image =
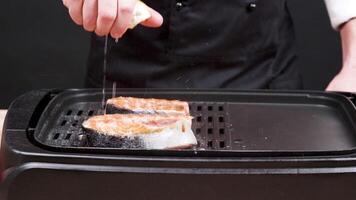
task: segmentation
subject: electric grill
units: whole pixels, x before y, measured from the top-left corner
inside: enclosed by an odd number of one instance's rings
[[[1,150],[1,160],[3,167],[3,181],[1,187],[0,199],[9,200],[29,200],[116,199],[152,199],[161,200],[202,199],[206,200],[219,199],[315,199],[356,199],[356,193],[356,121],[355,94],[312,92],[292,92],[209,90],[120,89],[117,95],[153,98],[177,99],[188,101],[193,118],[193,130],[200,143],[194,149],[178,150],[158,150],[99,148],[92,146],[81,126],[82,121],[91,116],[103,113],[101,102],[102,94],[100,90],[69,90],[65,91],[47,90],[34,91],[17,98],[10,107],[5,122]]]

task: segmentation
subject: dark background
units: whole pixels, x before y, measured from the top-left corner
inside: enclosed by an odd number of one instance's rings
[[[3,1],[0,7],[0,86],[0,108],[6,108],[15,97],[27,91],[43,88],[77,88],[82,87],[84,80],[86,59],[88,52],[90,35],[72,23],[60,0],[44,0],[28,1],[12,0],[10,1]],[[305,88],[311,90],[322,90],[337,72],[341,64],[341,56],[338,33],[332,30],[323,0],[288,0],[289,6],[294,19],[298,42],[299,56],[298,64],[302,72]]]

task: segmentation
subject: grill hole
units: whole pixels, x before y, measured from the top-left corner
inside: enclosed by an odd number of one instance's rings
[[[67,134],[65,138],[67,140],[69,140],[72,134]]]
[[[208,141],[207,146],[209,147],[207,148],[212,148],[213,146],[213,141]]]
[[[225,132],[224,129],[219,129],[219,132],[222,136]]]
[[[59,138],[60,134],[61,133],[56,133],[53,138],[55,140],[57,140]]]
[[[224,111],[223,106],[219,106],[218,110],[219,108],[219,111],[223,111],[223,109]]]
[[[72,110],[68,110],[66,115],[68,115],[68,116],[72,114]]]
[[[212,134],[213,133],[213,129],[211,128],[208,129],[208,134]]]
[[[213,117],[209,116],[208,118],[208,122],[211,123],[213,121]]]
[[[208,111],[212,111],[213,110],[213,106],[208,106]]]
[[[72,125],[73,127],[77,126],[78,122],[79,121],[74,121]]]
[[[201,122],[202,121],[202,117],[200,116],[199,116],[195,119],[197,119],[197,122]]]
[[[225,146],[225,142],[224,141],[220,141],[219,144],[220,148],[224,148]]]
[[[94,113],[93,109],[92,111],[91,109],[88,114],[88,116],[92,116]]]
[[[196,129],[196,134],[200,134],[201,133],[201,129],[199,128]]]
[[[79,112],[78,110],[77,116],[81,116],[83,112],[81,109]]]
[[[197,106],[197,111],[201,111],[202,110],[202,106]]]
[[[219,117],[219,122],[224,122],[224,117]]]
[[[68,122],[65,120],[63,120],[61,124],[61,126],[63,126]]]

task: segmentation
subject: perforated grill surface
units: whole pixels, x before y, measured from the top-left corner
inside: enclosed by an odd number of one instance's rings
[[[231,137],[228,125],[228,117],[224,103],[213,103],[191,102],[189,105],[191,114],[194,118],[193,120],[192,129],[198,140],[198,149],[227,149],[231,147],[230,142]],[[81,126],[83,122],[91,116],[103,114],[104,112],[101,108],[101,104],[96,102],[90,102],[86,103],[79,103],[73,104],[61,112],[56,121],[51,128],[46,140],[46,143],[51,146],[68,147],[89,147],[90,145],[87,140],[85,132]]]

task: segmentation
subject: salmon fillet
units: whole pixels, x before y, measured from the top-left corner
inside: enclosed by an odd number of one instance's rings
[[[95,146],[121,146],[117,143],[124,143],[131,147],[129,143],[136,144],[132,147],[150,149],[170,149],[191,147],[197,144],[197,141],[191,129],[192,117],[184,115],[148,114],[108,114],[106,115],[94,116],[83,122],[82,126],[86,130],[92,133],[101,135],[100,137],[112,138],[104,141],[109,141],[104,144],[97,143]],[[110,141],[111,141],[117,144],[112,144]]]
[[[107,113],[113,114],[116,113],[135,113],[158,114],[176,114],[189,116],[189,106],[187,102],[175,100],[156,99],[150,98],[150,99],[130,97],[118,97],[107,100]]]

